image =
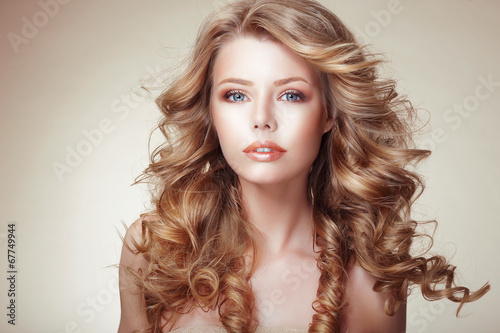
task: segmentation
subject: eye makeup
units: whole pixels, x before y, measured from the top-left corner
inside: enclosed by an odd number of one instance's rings
[[[242,102],[248,100],[248,98],[244,92],[240,90],[230,90],[224,94],[223,99],[226,101],[235,103],[240,102]]]
[[[298,90],[291,89],[286,91],[279,95],[278,100],[290,102],[292,103],[303,102],[307,100],[305,94]],[[234,103],[247,101],[248,99],[245,92],[237,89],[233,89],[228,91],[223,95],[223,100]]]

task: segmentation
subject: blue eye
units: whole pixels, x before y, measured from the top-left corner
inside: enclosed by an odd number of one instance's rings
[[[236,91],[228,91],[224,96],[225,99],[227,99],[232,102],[242,102],[247,100],[248,98],[242,92]]]
[[[280,98],[280,100],[283,100],[291,102],[297,102],[301,100],[304,100],[304,95],[301,93],[297,91],[287,91],[289,92],[285,92]]]

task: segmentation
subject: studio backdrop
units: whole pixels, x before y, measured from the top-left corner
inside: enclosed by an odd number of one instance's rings
[[[192,46],[199,25],[210,11],[224,5],[224,1],[198,0],[96,1],[30,0],[1,2],[0,95],[1,114],[0,129],[1,183],[0,238],[0,331],[64,333],[116,332],[120,314],[117,268],[122,244],[119,235],[125,231],[122,222],[129,225],[151,206],[146,185],[130,186],[148,163],[148,152],[162,139],[155,133],[148,148],[148,137],[160,116],[153,99]],[[476,290],[489,280],[493,289],[482,299],[464,307],[461,318],[455,318],[456,305],[448,301],[426,302],[416,289],[409,300],[407,332],[498,332],[500,269],[499,264],[500,204],[500,110],[500,43],[500,2],[491,0],[419,0],[320,0],[345,21],[363,43],[369,44],[372,51],[382,53],[387,61],[383,71],[398,80],[398,91],[409,96],[427,124],[418,138],[418,145],[434,152],[420,167],[428,187],[415,206],[419,219],[437,219],[434,252],[443,253],[456,266],[460,283]],[[147,93],[141,86],[151,87]]]

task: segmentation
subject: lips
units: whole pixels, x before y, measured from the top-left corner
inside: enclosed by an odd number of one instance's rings
[[[274,161],[278,159],[284,155],[287,151],[275,143],[271,141],[255,141],[243,150],[247,157],[255,161],[264,162],[269,162]]]

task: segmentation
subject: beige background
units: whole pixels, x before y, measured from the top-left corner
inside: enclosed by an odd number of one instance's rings
[[[158,116],[152,100],[137,95],[141,80],[154,85],[153,75],[179,62],[188,51],[201,20],[223,1],[200,0],[182,1],[66,1],[44,0],[38,1],[2,1],[0,7],[1,26],[0,137],[1,172],[0,267],[6,273],[7,223],[17,223],[17,326],[6,325],[7,284],[4,272],[0,276],[0,332],[114,332],[119,322],[119,300],[115,270],[106,267],[118,262],[121,246],[117,230],[123,231],[120,220],[130,225],[146,208],[148,197],[145,187],[129,185],[147,164],[147,137]],[[431,127],[421,139],[423,145],[433,148],[435,154],[421,166],[429,187],[417,206],[420,213],[439,220],[435,249],[451,258],[458,267],[459,280],[473,289],[489,280],[494,288],[484,299],[463,309],[464,318],[457,320],[453,314],[456,307],[449,301],[428,303],[415,292],[408,307],[408,332],[496,332],[500,278],[499,258],[499,154],[500,52],[498,41],[500,5],[499,1],[323,0],[324,4],[335,12],[377,51],[384,52],[391,63],[387,70],[399,80],[400,91],[408,94],[415,105],[430,111]],[[86,154],[79,160],[73,157],[67,162],[71,149]],[[55,172],[54,163],[67,168]],[[497,82],[486,87],[484,80]]]

